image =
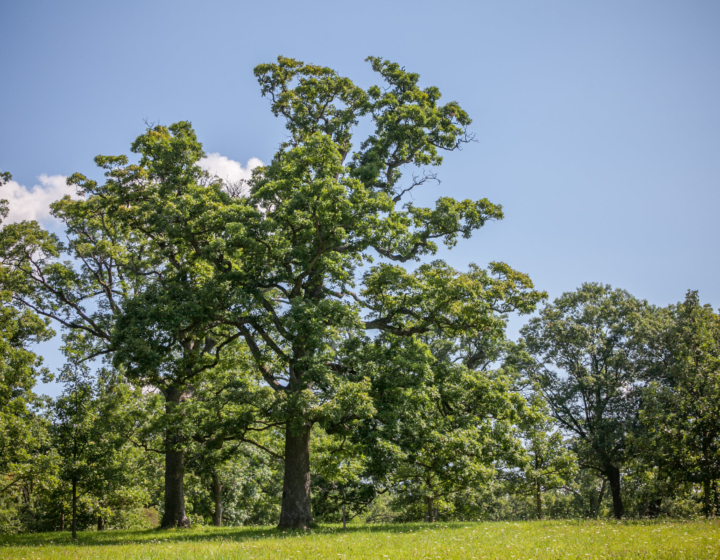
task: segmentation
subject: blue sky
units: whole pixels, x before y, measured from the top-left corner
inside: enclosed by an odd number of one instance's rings
[[[144,120],[166,124],[190,119],[207,151],[246,164],[252,157],[268,162],[284,136],[281,122],[272,116],[251,72],[254,66],[282,55],[329,66],[367,87],[376,81],[364,58],[371,54],[393,60],[420,74],[422,84],[439,86],[446,100],[457,100],[470,114],[478,142],[448,156],[439,174],[443,184],[416,195],[416,202],[432,203],[441,193],[459,198],[486,198],[503,205],[507,219],[490,225],[442,256],[458,268],[499,259],[526,273],[553,298],[588,281],[610,283],[660,306],[678,302],[688,289],[698,289],[702,300],[720,307],[720,219],[720,3],[708,1],[481,1],[253,2],[44,2],[8,0],[0,3],[0,70],[0,170],[12,172],[18,192],[30,193],[21,203],[43,206],[47,197],[62,191],[62,177],[77,171],[92,175],[94,155],[127,153],[132,140],[144,130]],[[59,360],[51,344],[43,347],[51,367]],[[523,322],[513,320],[511,333]]]

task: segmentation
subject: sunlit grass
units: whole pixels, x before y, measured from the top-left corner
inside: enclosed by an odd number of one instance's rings
[[[117,559],[128,560],[221,559],[379,558],[424,560],[449,559],[619,559],[720,558],[720,521],[672,521],[638,522],[584,521],[548,521],[544,522],[505,522],[381,525],[352,525],[345,531],[335,526],[325,526],[305,532],[284,532],[271,528],[196,528],[189,530],[83,532],[74,544],[67,533],[49,533],[0,537],[0,559]]]

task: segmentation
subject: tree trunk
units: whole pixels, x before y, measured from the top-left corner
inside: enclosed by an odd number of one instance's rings
[[[181,437],[176,429],[168,427],[166,431],[165,476],[164,514],[161,523],[162,528],[180,527],[185,528],[189,527],[190,523],[186,515],[184,493],[184,452],[176,449],[181,442]],[[172,412],[175,407],[180,404],[183,394],[183,390],[173,387],[169,387],[164,392],[166,400],[166,413]]]
[[[293,429],[292,421],[288,421],[286,425],[284,480],[279,528],[298,529],[308,529],[313,523],[311,510],[309,446],[310,438],[310,426],[306,425]]]
[[[72,483],[72,536],[73,540],[77,539],[77,482],[75,478],[73,478]]]
[[[615,519],[621,519],[624,514],[624,509],[622,499],[621,490],[620,469],[612,465],[608,465],[606,469],[613,502],[613,511]]]
[[[659,514],[661,510],[662,502],[662,497],[659,498],[651,499],[646,511],[647,517],[652,518],[656,518]]]
[[[602,481],[601,487],[598,494],[598,498],[597,505],[593,512],[592,501],[591,504],[591,516],[596,518],[599,514],[607,483],[607,479],[603,478]]]
[[[183,484],[184,480],[184,455],[182,451],[167,451],[165,455],[165,481],[164,514],[161,523],[162,528],[180,527],[185,528],[189,527],[190,523],[186,515]]]
[[[212,471],[212,488],[214,501],[213,524],[218,527],[222,527],[222,516],[223,512],[222,497],[222,486],[218,475],[216,471]]]
[[[346,530],[346,516],[345,505],[343,502],[342,509],[342,518],[343,530]]]
[[[434,521],[433,510],[434,500],[431,496],[426,498],[427,504],[427,508],[426,515],[425,517],[427,522],[432,522]]]
[[[61,512],[60,523],[60,531],[64,531],[65,529],[65,512],[63,511]]]
[[[105,528],[105,521],[103,517],[99,515],[97,518],[97,530],[99,531],[103,531]]]
[[[438,522],[439,520],[439,512],[437,507],[434,507],[433,511],[434,515],[434,522]]]
[[[543,519],[542,493],[541,488],[539,480],[536,484],[536,496],[537,516],[539,520]]]
[[[711,517],[712,509],[711,503],[711,499],[712,481],[708,478],[703,479],[703,512],[706,518]]]

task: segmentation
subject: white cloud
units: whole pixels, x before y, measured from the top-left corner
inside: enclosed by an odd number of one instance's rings
[[[43,174],[38,177],[39,183],[30,188],[11,180],[0,188],[0,198],[8,201],[9,214],[4,223],[19,222],[25,220],[35,220],[46,223],[55,219],[50,214],[49,205],[68,194],[77,200],[78,196],[75,191],[75,187],[71,187],[66,184],[66,177],[59,175],[50,176]]]
[[[239,162],[230,159],[217,153],[210,153],[199,161],[199,165],[211,174],[216,176],[228,183],[233,184],[243,180],[247,180],[251,178],[253,169],[264,165],[262,161],[257,158],[250,158],[244,168]]]
[[[49,205],[67,195],[77,199],[75,188],[66,184],[66,177],[59,175],[50,175],[43,174],[38,177],[39,183],[30,188],[11,180],[0,188],[0,199],[8,200],[9,214],[4,223],[11,223],[26,220],[35,220],[47,226],[56,220],[50,215]],[[218,153],[210,153],[198,163],[204,169],[228,183],[233,184],[250,179],[254,168],[264,165],[262,161],[257,158],[250,158],[245,166]]]

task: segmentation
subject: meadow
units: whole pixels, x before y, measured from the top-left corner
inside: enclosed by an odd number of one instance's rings
[[[79,533],[77,542],[73,542],[68,532],[0,536],[0,556],[3,560],[120,559],[124,560],[279,559],[332,558],[412,560],[459,559],[675,559],[708,559],[720,557],[720,521],[606,521],[549,521],[452,523],[388,525],[350,525],[346,531],[336,526],[323,526],[304,532],[281,531],[270,527],[217,528],[201,527],[185,530],[110,531]]]

